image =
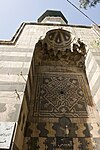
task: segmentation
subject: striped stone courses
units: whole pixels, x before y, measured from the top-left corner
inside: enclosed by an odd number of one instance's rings
[[[86,71],[89,84],[92,96],[95,103],[97,107],[98,111],[100,111],[100,108],[98,104],[100,103],[99,99],[100,101],[100,64],[97,62],[100,62],[100,56],[99,58],[100,53],[98,52],[91,52],[91,51],[87,54],[86,63]]]
[[[4,46],[6,47],[0,46],[0,108],[1,106],[0,113],[0,121],[8,121],[15,122],[17,121],[19,116],[20,110],[22,103],[27,80],[32,57],[33,53],[33,49],[25,48],[17,48],[14,46]]]

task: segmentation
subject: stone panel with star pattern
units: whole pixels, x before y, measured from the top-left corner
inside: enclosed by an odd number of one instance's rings
[[[91,108],[92,104],[87,92],[86,93],[86,88],[84,82],[83,76],[79,74],[61,74],[60,76],[56,74],[45,74],[38,77],[38,81],[36,94],[35,109],[34,113],[34,117],[38,116],[43,117],[61,117],[62,115],[66,115],[66,117],[88,117],[88,113],[89,114],[87,111],[92,111]],[[93,115],[93,114],[94,113],[90,114]],[[88,107],[89,109],[86,108]]]

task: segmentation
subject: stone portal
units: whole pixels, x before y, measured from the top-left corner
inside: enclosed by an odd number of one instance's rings
[[[99,124],[97,120],[97,114],[91,95],[85,71],[85,67],[86,49],[85,45],[80,39],[76,39],[70,32],[60,29],[55,29],[48,32],[47,33],[44,39],[40,39],[36,45],[34,55],[35,70],[34,79],[35,77],[33,98],[30,105],[30,111],[28,119],[27,127],[27,131],[25,141],[24,149],[31,150],[88,150],[92,150],[94,149],[99,150],[100,140],[100,131]]]

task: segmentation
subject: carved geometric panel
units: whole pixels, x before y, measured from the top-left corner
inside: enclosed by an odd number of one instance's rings
[[[88,117],[88,114],[94,115],[93,114],[93,113],[89,112],[92,107],[92,103],[90,102],[93,100],[90,100],[86,89],[83,77],[81,74],[59,74],[61,75],[55,74],[45,74],[38,77],[38,80],[36,92],[36,98],[34,112],[34,117],[38,116],[39,117],[61,117],[65,115],[67,116],[65,117]]]

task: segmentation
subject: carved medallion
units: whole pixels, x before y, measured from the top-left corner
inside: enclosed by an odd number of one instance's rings
[[[47,31],[46,37],[49,42],[53,44],[55,43],[55,45],[58,45],[59,44],[63,46],[70,44],[71,40],[71,36],[69,31],[64,30],[60,29],[54,29],[56,30],[52,30],[48,32]]]
[[[50,50],[50,48],[57,49],[62,49],[62,51],[64,51],[66,47],[67,49],[68,45],[70,48],[71,40],[72,42],[71,33],[70,32],[65,30],[59,29],[53,29],[55,30],[51,30],[47,32],[44,42],[45,40],[46,44],[47,42]]]

